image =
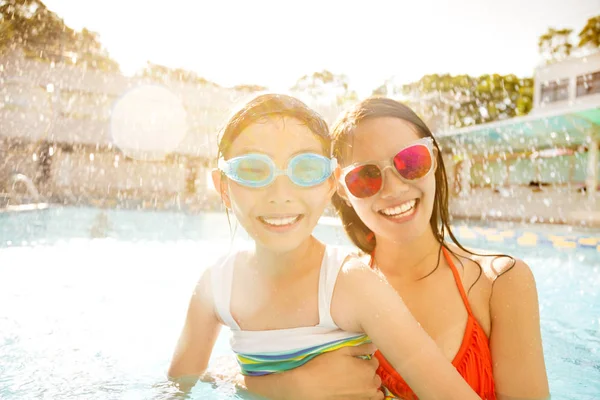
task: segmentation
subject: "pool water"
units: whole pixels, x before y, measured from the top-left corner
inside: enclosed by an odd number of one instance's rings
[[[166,379],[166,370],[183,322],[190,294],[202,270],[235,242],[248,241],[240,228],[233,239],[225,215],[218,213],[188,215],[181,213],[103,210],[88,208],[52,208],[42,211],[0,214],[0,399],[217,399],[252,398],[229,383],[198,383],[189,394],[182,393]],[[505,224],[479,225],[457,226],[455,230],[465,245],[507,252],[523,259],[531,266],[537,281],[540,302],[544,348],[553,399],[600,399],[600,257],[598,232],[559,227],[535,226],[518,227]],[[324,223],[316,229],[317,236],[328,243],[348,244],[342,230],[337,224]],[[225,329],[217,341],[211,364],[215,365],[231,354],[228,348],[228,333]]]

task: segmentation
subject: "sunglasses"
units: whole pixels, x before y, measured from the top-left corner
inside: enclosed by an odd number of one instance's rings
[[[329,178],[337,166],[337,159],[331,159],[319,154],[309,153],[303,153],[295,156],[290,159],[287,164],[287,168],[283,170],[278,169],[273,161],[269,156],[262,154],[250,153],[227,160],[219,159],[218,164],[218,169],[222,171],[228,178],[244,186],[255,188],[260,188],[265,187],[273,183],[278,176],[285,175],[295,184],[302,187],[310,187],[318,185],[322,183]]]
[[[433,168],[434,163],[433,142],[432,138],[427,137],[418,140],[400,150],[395,156],[388,160],[382,161],[374,161],[358,164],[354,164],[342,169],[341,180],[350,194],[357,198],[368,198],[378,193],[384,185],[384,169],[392,167],[396,174],[402,181],[409,182],[414,182],[423,178],[428,175]]]

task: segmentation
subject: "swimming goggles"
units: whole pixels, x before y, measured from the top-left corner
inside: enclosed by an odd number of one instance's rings
[[[228,178],[244,186],[255,188],[260,188],[265,187],[273,183],[276,178],[281,175],[286,175],[295,184],[302,187],[309,187],[319,185],[329,178],[337,166],[337,159],[331,159],[322,155],[313,153],[305,153],[299,154],[289,159],[286,169],[282,170],[278,169],[273,160],[267,155],[255,153],[250,153],[244,155],[232,158],[227,160],[219,159],[218,164],[218,169],[222,171]]]

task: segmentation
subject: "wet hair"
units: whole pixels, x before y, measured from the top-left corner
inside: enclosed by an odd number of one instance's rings
[[[300,100],[290,96],[279,94],[264,94],[256,97],[247,103],[230,118],[220,133],[218,143],[218,154],[217,158],[223,157],[227,157],[231,146],[243,130],[255,123],[263,123],[272,118],[294,118],[312,131],[323,145],[324,154],[329,155],[331,140],[327,123],[317,112],[313,110]]]
[[[412,125],[420,137],[430,137],[433,141],[436,157],[435,184],[436,188],[430,225],[436,239],[440,245],[440,250],[436,267],[421,280],[432,274],[439,265],[442,247],[446,248],[460,260],[459,256],[448,247],[446,240],[446,235],[461,249],[469,254],[480,255],[469,250],[461,245],[451,229],[448,204],[449,200],[448,182],[441,150],[431,131],[418,115],[407,106],[394,100],[387,98],[374,97],[366,99],[343,113],[333,126],[331,134],[333,141],[332,153],[337,159],[341,166],[348,165],[351,158],[351,153],[353,146],[353,135],[356,129],[362,122],[372,119],[386,117],[398,118]],[[365,253],[372,254],[376,246],[376,240],[374,232],[363,222],[352,207],[336,193],[331,201],[342,221],[344,229],[352,242]],[[480,269],[480,275],[471,287],[475,284],[481,275],[482,271],[481,265],[475,260]],[[494,254],[498,257],[505,257],[505,254]]]

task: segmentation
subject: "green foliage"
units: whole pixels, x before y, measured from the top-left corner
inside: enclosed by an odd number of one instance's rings
[[[175,81],[195,84],[204,85],[210,85],[218,87],[219,85],[204,78],[199,76],[195,72],[179,68],[172,68],[165,66],[148,62],[146,67],[140,71],[137,75],[146,78],[162,83]]]
[[[589,46],[595,48],[600,48],[600,15],[589,19],[578,35],[580,39],[578,46],[583,47]]]
[[[573,31],[572,29],[563,29],[557,30],[553,28],[549,28],[548,31],[539,37],[538,46],[539,51],[543,58],[548,62],[552,62],[564,59],[570,56],[573,46],[570,41],[570,36]]]
[[[408,104],[416,110],[434,130],[445,129],[449,127],[462,127],[511,118],[529,113],[533,103],[533,78],[519,78],[512,74],[504,76],[497,74],[474,77],[467,75],[456,76],[432,74],[423,76],[419,81],[402,86],[402,92],[408,99]]]
[[[51,62],[61,62],[104,71],[119,71],[119,65],[111,59],[106,51],[101,45],[97,34],[86,29],[79,32],[75,31],[69,27],[53,12],[47,9],[41,0],[0,0],[0,54],[20,49],[26,57]]]
[[[327,70],[316,72],[309,75],[305,75],[298,79],[296,83],[291,89],[292,91],[306,93],[316,100],[323,101],[328,101],[339,106],[343,106],[358,100],[358,96],[356,92],[350,89],[347,76],[342,74],[335,74]]]
[[[232,88],[233,89],[237,91],[249,93],[262,92],[268,90],[268,88],[264,86],[258,85],[237,85]]]

